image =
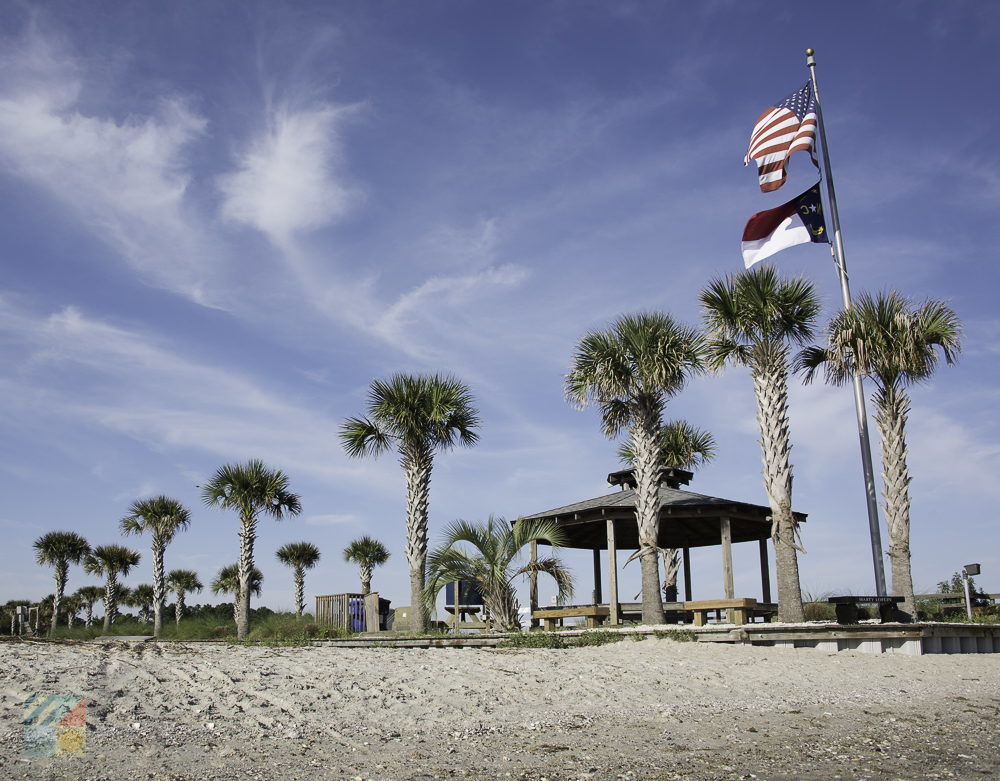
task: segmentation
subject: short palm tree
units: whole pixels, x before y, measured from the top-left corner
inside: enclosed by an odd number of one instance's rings
[[[374,380],[369,389],[367,403],[368,417],[348,418],[341,427],[340,438],[347,454],[353,457],[376,456],[392,448],[398,451],[406,479],[407,491],[407,531],[406,554],[410,570],[412,630],[423,633],[428,627],[428,615],[423,599],[427,553],[429,487],[434,457],[437,452],[449,450],[457,445],[472,446],[478,441],[477,428],[480,422],[471,392],[464,383],[451,376],[395,374],[388,381]]]
[[[187,528],[190,522],[190,513],[178,500],[161,495],[156,497],[133,502],[127,516],[120,521],[121,531],[126,535],[148,532],[152,535],[153,600],[152,604],[154,628],[152,633],[157,637],[160,633],[162,608],[165,596],[164,551],[176,533]]]
[[[65,595],[60,606],[66,611],[67,628],[72,628],[74,621],[76,620],[77,614],[83,606],[83,602],[78,593],[74,593]]]
[[[34,541],[36,560],[39,564],[53,566],[55,570],[55,590],[52,606],[53,613],[50,634],[54,632],[59,617],[60,603],[63,599],[68,575],[69,563],[79,564],[90,551],[90,546],[84,538],[75,532],[51,532]]]
[[[344,560],[359,565],[360,573],[361,593],[367,596],[371,591],[371,583],[374,567],[384,565],[390,557],[390,553],[382,542],[369,536],[364,536],[352,541],[343,551]]]
[[[81,606],[86,610],[85,626],[89,628],[92,624],[93,620],[93,605],[102,598],[104,594],[104,589],[98,586],[84,586],[77,590],[76,595],[81,599]]]
[[[249,586],[253,569],[253,553],[258,518],[263,514],[278,520],[290,515],[297,515],[302,511],[299,496],[289,491],[289,479],[281,470],[271,469],[258,460],[252,460],[244,464],[231,464],[220,467],[212,478],[203,488],[203,500],[208,505],[238,512],[241,525],[239,534],[240,554],[238,565],[240,587],[235,599],[237,614],[237,639],[245,639],[248,633],[251,588]]]
[[[792,509],[792,473],[788,407],[788,378],[791,344],[802,345],[812,339],[815,321],[820,309],[819,299],[812,284],[802,278],[784,279],[768,264],[710,282],[700,295],[706,325],[711,338],[711,361],[716,369],[731,363],[749,368],[755,392],[763,462],[764,484],[770,506],[778,585],[779,621],[800,623],[804,618],[798,567],[797,551],[804,551],[798,539],[799,531]]]
[[[240,568],[238,564],[233,564],[222,567],[211,585],[212,592],[216,594],[232,594],[234,598],[233,608],[234,614],[234,621],[239,621],[240,611],[237,599],[242,589],[242,583],[240,575]],[[248,584],[248,592],[256,596],[260,596],[263,578],[262,572],[256,567],[252,567]]]
[[[175,606],[175,620],[178,626],[185,609],[185,596],[189,593],[202,591],[203,586],[196,572],[190,570],[176,569],[170,571],[166,577],[166,585],[168,590],[173,591],[176,597]]]
[[[296,617],[301,617],[304,609],[304,586],[305,570],[313,568],[320,559],[320,551],[314,544],[307,542],[297,542],[284,545],[276,551],[276,558],[282,563],[293,568],[296,610]]]
[[[124,546],[115,544],[96,547],[84,560],[84,570],[89,574],[106,578],[104,598],[104,631],[108,631],[116,616],[119,596],[119,576],[126,577],[133,567],[137,566],[141,558],[140,554]]]
[[[905,598],[900,610],[911,615],[915,614],[910,555],[910,503],[905,428],[910,408],[910,399],[906,388],[931,377],[939,361],[939,352],[948,364],[954,363],[961,348],[961,325],[956,313],[942,302],[932,300],[917,306],[895,291],[873,295],[864,294],[848,309],[839,313],[827,327],[827,346],[803,349],[796,362],[808,383],[819,367],[824,366],[827,380],[837,385],[850,382],[856,372],[876,385],[873,400],[877,410],[876,419],[882,445],[883,491],[890,544],[890,559],[893,593]]]
[[[441,544],[431,552],[428,561],[429,578],[424,595],[425,605],[432,608],[440,591],[446,584],[461,581],[474,582],[483,598],[486,617],[492,629],[500,631],[514,631],[520,629],[519,606],[513,584],[515,579],[524,574],[542,572],[551,575],[556,582],[560,602],[572,596],[573,584],[570,572],[555,555],[518,566],[518,559],[525,547],[534,542],[542,542],[551,546],[554,553],[565,541],[565,535],[552,520],[517,520],[512,526],[502,518],[491,516],[486,522],[453,521],[445,530]]]
[[[636,513],[640,546],[639,555],[642,572],[642,622],[648,624],[662,623],[664,619],[660,590],[658,555],[659,515],[659,479],[662,463],[660,444],[663,411],[667,400],[681,390],[692,375],[703,371],[705,342],[700,332],[682,325],[663,312],[621,316],[609,329],[589,332],[578,344],[565,385],[567,399],[582,408],[593,402],[600,407],[604,434],[612,439],[627,429],[632,451],[635,455]]]
[[[716,441],[711,433],[696,427],[684,420],[672,420],[663,425],[660,436],[660,447],[663,466],[681,469],[692,469],[708,463],[716,456]],[[677,595],[677,577],[680,566],[679,550],[675,548],[661,548],[660,553],[662,557],[664,570],[663,593],[665,602],[676,601]],[[635,455],[629,443],[625,442],[619,447],[618,454],[621,461],[630,466],[634,465]]]
[[[138,620],[142,623],[149,623],[152,618],[154,598],[154,590],[152,584],[139,584],[133,588],[124,590],[120,598],[121,603],[138,609]]]

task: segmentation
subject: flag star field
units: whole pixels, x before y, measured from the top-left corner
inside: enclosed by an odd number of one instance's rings
[[[6,2],[0,27],[0,601],[41,598],[53,591],[53,569],[35,564],[32,542],[49,531],[77,531],[93,545],[126,544],[144,556],[125,584],[151,582],[149,538],[120,538],[118,523],[134,500],[166,493],[191,509],[192,523],[166,548],[166,569],[194,569],[205,584],[239,556],[237,517],[202,504],[200,487],[221,465],[256,458],[285,472],[304,509],[295,519],[259,521],[255,559],[264,576],[260,606],[293,609],[293,578],[273,553],[287,542],[314,542],[323,558],[306,576],[306,597],[357,590],[358,572],[340,553],[351,540],[368,534],[385,542],[392,558],[374,571],[373,588],[398,606],[409,602],[404,475],[392,452],[370,461],[348,458],[337,437],[343,420],[364,414],[368,384],[397,372],[452,373],[469,385],[481,413],[480,443],[437,455],[430,488],[429,543],[454,519],[514,518],[607,494],[619,444],[602,436],[598,409],[575,410],[564,398],[564,380],[578,339],[623,314],[662,309],[689,326],[700,323],[698,293],[712,278],[742,270],[741,235],[750,216],[781,206],[817,184],[807,146],[787,146],[780,162],[781,190],[762,193],[758,170],[740,164],[757,120],[787,94],[798,123],[806,118],[806,47],[814,48],[852,292],[896,290],[915,299],[938,298],[956,310],[965,328],[961,359],[914,388],[908,425],[914,586],[922,594],[970,562],[981,562],[980,586],[1000,592],[1000,370],[1000,266],[991,233],[1000,212],[1000,109],[980,92],[999,78],[993,43],[1000,35],[1000,3],[815,2],[804,6],[758,2],[345,2],[94,2]],[[799,567],[808,594],[873,591],[873,569],[851,389],[791,380],[790,409],[795,509],[808,514]],[[765,505],[752,381],[743,369],[694,378],[664,412],[714,434],[719,456],[696,471],[690,491]],[[766,259],[783,273],[813,280],[824,303],[820,327],[840,308],[839,284],[827,244],[804,240]],[[722,596],[722,561],[718,547],[692,553],[694,599]],[[733,546],[737,596],[761,596],[756,543]],[[567,552],[582,602],[591,599],[591,552]],[[620,594],[630,600],[639,588],[639,566],[621,552]],[[71,565],[67,592],[98,581]],[[540,577],[541,602],[548,603],[555,586]],[[955,123],[971,104],[978,107],[975,122]],[[223,600],[203,592],[187,603]]]

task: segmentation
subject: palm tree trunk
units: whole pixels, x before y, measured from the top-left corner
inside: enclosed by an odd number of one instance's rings
[[[52,622],[49,631],[50,637],[54,634],[58,621],[61,602],[63,597],[68,576],[68,562],[64,561],[57,562],[55,570],[55,593],[53,599],[53,611]]]
[[[184,609],[184,603],[185,593],[183,589],[179,589],[176,591],[175,614],[175,623],[179,626]]]
[[[761,439],[764,481],[772,517],[772,539],[775,549],[778,598],[778,621],[794,623],[805,621],[798,567],[796,538],[798,530],[792,511],[792,472],[790,460],[790,439],[788,413],[787,350],[784,350],[767,365],[754,368],[752,375],[757,403],[757,415]]]
[[[406,554],[410,570],[411,602],[411,631],[417,633],[427,632],[429,625],[428,611],[423,599],[428,538],[429,487],[433,460],[431,454],[425,451],[404,457],[404,469],[406,474],[407,492],[407,531]]]
[[[304,608],[304,569],[301,567],[295,567],[294,572],[296,611],[296,617],[301,618]]]
[[[659,443],[660,417],[657,410],[644,406],[638,410],[638,416],[630,431],[635,455],[636,504],[642,584],[642,624],[661,624],[665,621],[660,590],[658,540],[659,520],[659,496],[660,450]]]
[[[152,547],[153,569],[153,636],[159,636],[162,626],[161,616],[164,599],[165,584],[164,565],[164,555],[165,545],[162,540],[154,536]]]
[[[109,574],[107,578],[105,594],[105,612],[103,626],[105,633],[109,630],[117,611],[118,584],[115,575]]]
[[[373,575],[373,567],[369,564],[361,564],[360,571],[361,593],[364,595],[368,595],[371,591],[371,582]]]
[[[497,631],[517,631],[521,629],[519,613],[519,604],[510,582],[503,581],[486,588],[483,593],[484,607],[488,613],[491,628]]]
[[[663,593],[665,602],[670,602],[677,601],[677,578],[680,565],[679,553],[678,549],[672,548],[668,548],[660,550],[664,568]]]
[[[252,517],[243,517],[239,536],[240,544],[240,554],[238,570],[239,584],[239,591],[237,595],[235,608],[236,614],[237,638],[241,640],[246,638],[249,631],[250,587],[253,564],[253,553],[255,538],[256,519]]]
[[[884,391],[876,392],[874,400],[878,409],[876,421],[880,434],[882,449],[882,463],[883,493],[888,531],[892,594],[905,598],[899,609],[910,620],[916,615],[912,581],[910,545],[910,502],[908,488],[910,480],[906,458],[905,426],[910,408],[909,396],[902,390],[892,386]]]
[[[86,607],[86,616],[85,627],[90,628],[92,624],[93,615],[93,602],[87,602]]]

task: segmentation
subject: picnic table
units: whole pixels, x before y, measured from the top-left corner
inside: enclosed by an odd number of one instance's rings
[[[881,624],[898,621],[896,606],[905,600],[900,596],[880,596],[868,595],[864,596],[844,595],[828,597],[828,602],[835,604],[837,623],[842,624],[859,624],[858,606],[862,604],[873,604],[878,606]]]

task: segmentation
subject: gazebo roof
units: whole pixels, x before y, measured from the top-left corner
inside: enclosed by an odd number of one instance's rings
[[[765,539],[771,536],[770,507],[699,494],[661,484],[659,488],[660,514],[660,529],[657,544],[663,548],[685,548],[720,545],[720,520],[726,518],[730,519],[732,543]],[[586,549],[607,549],[607,520],[613,520],[617,547],[626,550],[639,548],[638,531],[635,516],[635,490],[629,489],[523,517],[533,519],[553,519],[569,537],[566,547]],[[798,522],[805,522],[807,515],[795,512]]]

